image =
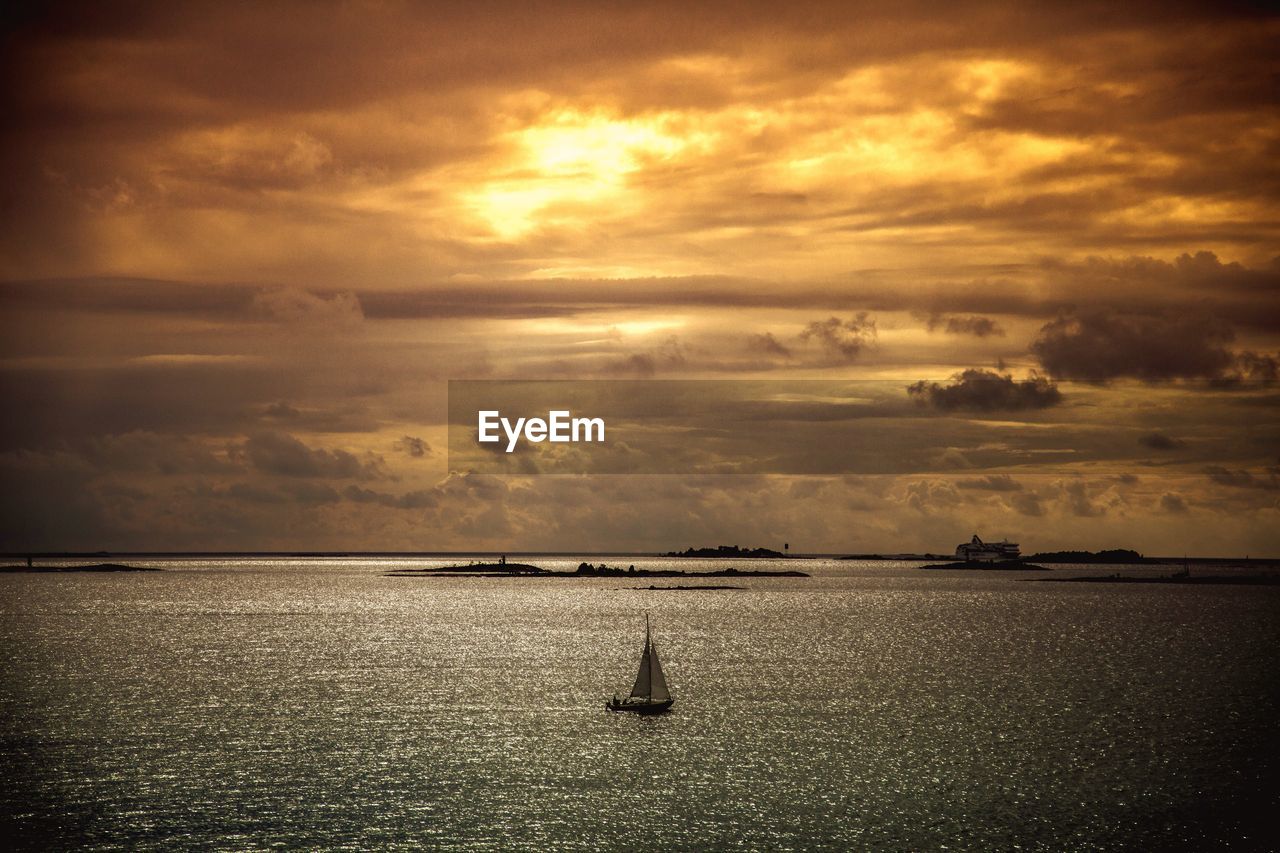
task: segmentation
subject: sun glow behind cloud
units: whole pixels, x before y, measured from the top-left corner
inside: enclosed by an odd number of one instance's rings
[[[1011,93],[1045,86],[1053,70],[1035,62],[977,58],[861,67],[804,92],[633,112],[583,101],[548,109],[511,96],[487,158],[437,172],[425,180],[451,189],[461,215],[450,233],[478,245],[528,246],[538,253],[537,262],[505,273],[514,278],[591,277],[612,278],[733,272],[782,276],[826,274],[851,264],[884,265],[900,261],[903,246],[922,240],[932,243],[973,229],[963,217],[932,215],[901,223],[914,206],[1015,204],[1029,193],[1023,176],[1045,172],[1086,156],[1133,164],[1134,153],[1101,154],[1096,141],[1034,128],[966,129]],[[1036,179],[1057,192],[1073,192],[1092,178],[1069,171]],[[701,58],[679,67],[700,79],[710,66]],[[884,209],[893,194],[907,194],[893,211]],[[1142,158],[1148,170],[1168,160]]]
[[[706,148],[709,142],[706,135],[675,126],[677,118],[670,114],[622,119],[603,112],[564,109],[543,118],[539,123],[506,134],[502,142],[513,153],[502,173],[461,194],[465,206],[475,212],[500,239],[512,239],[526,234],[544,224],[557,224],[634,212],[638,202],[627,195],[629,176],[643,169],[665,163],[691,149]]]

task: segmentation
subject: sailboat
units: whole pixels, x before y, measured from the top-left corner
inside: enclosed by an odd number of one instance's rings
[[[667,710],[673,705],[674,700],[668,688],[658,656],[656,647],[652,641],[648,615],[646,612],[646,637],[637,677],[629,696],[624,698],[616,693],[606,707],[612,711],[642,714],[657,714]]]

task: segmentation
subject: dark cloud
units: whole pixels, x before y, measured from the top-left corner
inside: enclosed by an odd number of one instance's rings
[[[395,449],[399,450],[415,458],[422,458],[432,453],[431,447],[424,439],[417,437],[406,435],[396,441],[394,445]]]
[[[452,497],[468,497],[483,500],[500,500],[505,498],[511,489],[500,477],[467,471],[463,472],[451,471],[446,479],[435,487],[440,494]]]
[[[486,282],[469,289],[462,289],[455,286],[444,286],[408,291],[366,291],[358,294],[363,314],[368,319],[403,319],[500,318],[520,319],[573,316],[599,307],[589,293],[580,293],[572,285],[559,292],[530,282],[495,284]]]
[[[250,303],[250,311],[265,319],[286,323],[310,326],[346,326],[356,324],[364,319],[361,303],[354,293],[342,292],[326,295],[299,288],[279,288],[257,292]]]
[[[945,481],[924,480],[907,484],[905,498],[906,505],[921,513],[928,513],[962,504],[963,498],[952,483]]]
[[[107,312],[123,314],[160,314],[227,319],[247,316],[259,289],[241,284],[204,284],[136,278],[86,278],[64,279],[52,278],[38,281],[13,280],[0,282],[0,303],[8,312],[23,308],[43,308],[49,310]]]
[[[1171,514],[1184,514],[1188,512],[1187,504],[1179,494],[1171,492],[1167,492],[1160,497],[1160,507],[1162,511]]]
[[[1261,354],[1251,351],[1243,351],[1236,355],[1235,365],[1239,376],[1242,380],[1271,383],[1280,378],[1280,358],[1271,354]]]
[[[252,466],[263,473],[287,477],[341,479],[365,479],[382,476],[381,459],[362,459],[342,449],[329,450],[320,448],[312,449],[291,435],[280,432],[261,432],[250,437],[241,450]]]
[[[92,278],[0,281],[0,304],[6,308],[184,316],[257,322],[312,311],[357,323],[359,315],[367,319],[533,318],[577,315],[606,307],[613,313],[656,307],[766,308],[812,308],[829,310],[912,311],[924,318],[943,318],[933,328],[945,331],[953,318],[959,333],[977,334],[989,319],[980,312],[1039,318],[1072,313],[1081,302],[1125,314],[1151,312],[1153,307],[1222,317],[1241,327],[1280,329],[1280,308],[1270,296],[1280,285],[1280,263],[1259,270],[1220,262],[1213,253],[1201,252],[1168,262],[1147,257],[1077,262],[1048,257],[1032,263],[902,270],[859,270],[840,280],[819,285],[725,276],[677,276],[613,281],[587,278],[546,281],[477,280],[464,285],[431,279],[412,289],[393,290],[364,285],[350,302],[350,291],[321,287],[279,289],[215,282],[194,283],[136,278]]]
[[[907,387],[908,395],[941,411],[969,410],[978,411],[1013,411],[1043,409],[1059,404],[1063,398],[1057,386],[1040,376],[1016,382],[1011,376],[980,369],[968,369],[954,377],[952,384],[945,386],[935,382],[921,381]]]
[[[792,354],[790,349],[777,340],[771,331],[749,336],[747,343],[747,348],[752,351],[785,358],[790,358]]]
[[[1039,517],[1044,515],[1045,511],[1039,495],[1034,492],[1017,492],[1010,496],[1010,504],[1015,511],[1022,515],[1030,517]]]
[[[261,419],[277,428],[318,432],[370,432],[377,429],[378,423],[365,407],[337,407],[297,406],[284,401],[278,401],[262,408]]]
[[[246,482],[236,482],[214,492],[239,502],[270,505],[299,505],[308,507],[339,503],[343,498],[342,493],[327,484],[304,480],[281,483],[278,487],[271,488],[258,484]]]
[[[263,411],[263,415],[264,419],[274,420],[291,421],[299,420],[303,414],[295,407],[283,401],[279,401],[268,406]]]
[[[341,494],[348,500],[358,503],[371,503],[388,508],[403,509],[420,509],[434,507],[440,503],[440,495],[438,490],[417,490],[398,495],[379,492],[353,485],[348,485]]]
[[[184,436],[167,435],[141,431],[95,437],[86,442],[83,455],[86,461],[98,468],[118,472],[126,471],[152,473],[170,476],[193,473],[219,473],[234,469],[228,460],[209,446]]]
[[[1212,379],[1224,376],[1237,360],[1227,347],[1234,339],[1234,333],[1228,325],[1212,316],[1166,312],[1154,314],[1125,314],[1109,311],[1091,311],[1062,316],[1045,325],[1030,349],[1051,377],[1092,382],[1102,382],[1123,377],[1152,381],[1189,378]]]
[[[236,500],[256,504],[281,504],[288,501],[288,497],[277,489],[267,488],[259,485],[243,482],[237,482],[227,486],[224,493]]]
[[[339,492],[331,486],[326,484],[307,481],[300,481],[281,484],[281,489],[292,497],[295,503],[306,505],[317,505],[338,503],[341,499]]]
[[[583,287],[552,288],[526,282],[480,282],[468,289],[441,283],[428,289],[398,290],[367,289],[355,294],[329,288],[265,288],[231,282],[190,282],[124,277],[96,278],[87,277],[0,281],[0,305],[9,311],[25,309],[194,317],[218,320],[254,321],[324,319],[346,323],[367,319],[530,318],[573,315],[596,307],[588,288],[605,286],[603,282],[585,282]]]
[[[65,440],[76,442],[89,437],[134,432],[197,435],[240,432],[246,425],[246,412],[258,411],[296,389],[298,371],[245,360],[215,358],[206,360],[136,360],[117,365],[92,363],[84,369],[62,369],[44,366],[0,368],[0,391],[10,412],[22,412],[22,416],[0,419],[0,446],[37,447]]]
[[[660,372],[679,370],[686,365],[688,358],[688,348],[674,335],[669,337],[660,345],[641,352],[632,353],[621,358],[609,359],[603,367],[603,372],[612,375],[631,375],[641,377],[651,377]]]
[[[1005,333],[1004,329],[993,320],[987,317],[975,315],[947,315],[933,314],[928,318],[927,327],[930,332],[941,330],[949,334],[958,334],[969,335],[980,338],[995,336],[1003,337]]]
[[[1261,475],[1257,475],[1247,470],[1239,469],[1231,469],[1221,466],[1210,466],[1204,470],[1211,481],[1216,484],[1236,488],[1245,489],[1276,490],[1280,489],[1280,466],[1267,467]]]
[[[1096,503],[1090,493],[1089,487],[1085,482],[1077,480],[1058,483],[1060,498],[1070,512],[1077,517],[1092,518],[1104,515],[1106,508]]]
[[[1163,451],[1179,449],[1186,446],[1185,441],[1168,435],[1161,432],[1150,432],[1139,437],[1138,443],[1143,446],[1155,450]]]
[[[956,487],[963,489],[1004,492],[1018,491],[1023,488],[1022,484],[1006,474],[988,475],[980,478],[956,480]]]
[[[866,347],[874,346],[877,336],[876,321],[865,312],[859,312],[856,316],[843,321],[836,317],[831,317],[826,320],[810,322],[800,336],[801,341],[816,340],[830,353],[846,361],[854,360]]]

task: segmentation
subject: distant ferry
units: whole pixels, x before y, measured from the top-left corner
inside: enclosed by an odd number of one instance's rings
[[[998,543],[984,543],[975,532],[970,542],[958,545],[955,551],[956,557],[962,560],[980,562],[993,562],[1020,559],[1020,548],[1018,544],[1006,540]]]

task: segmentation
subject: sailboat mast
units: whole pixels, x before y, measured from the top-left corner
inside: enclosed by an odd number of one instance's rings
[[[646,629],[645,658],[647,665],[645,668],[647,679],[646,689],[645,693],[646,697],[652,697],[652,674],[651,651],[651,641],[649,613],[646,610]]]

